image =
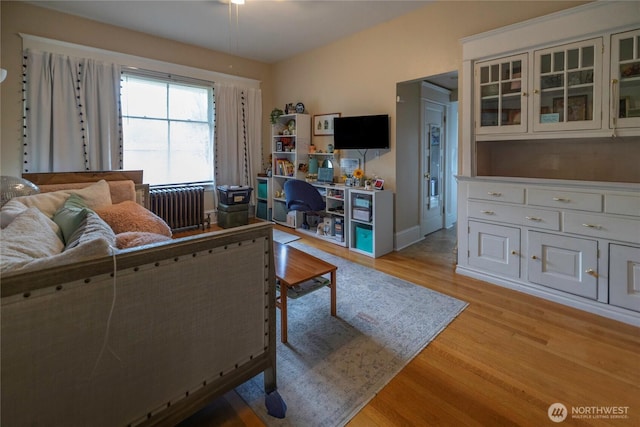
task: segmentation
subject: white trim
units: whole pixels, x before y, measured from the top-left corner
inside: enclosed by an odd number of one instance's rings
[[[79,57],[90,58],[96,60],[118,63],[124,67],[138,68],[178,75],[208,81],[213,81],[250,88],[260,89],[261,81],[253,79],[230,75],[213,71],[177,64],[96,48],[28,34],[18,33],[22,39],[23,49],[30,49]]]
[[[491,57],[495,55],[506,56],[513,52],[520,52],[528,48],[533,48],[546,45],[558,45],[595,36],[599,36],[603,33],[614,32],[637,27],[640,10],[640,2],[634,1],[597,1],[528,20],[460,39],[463,47],[463,61]]]
[[[395,241],[394,250],[397,251],[401,250],[407,247],[424,240],[424,236],[421,235],[419,226],[413,226],[409,228],[396,233],[395,234]]]

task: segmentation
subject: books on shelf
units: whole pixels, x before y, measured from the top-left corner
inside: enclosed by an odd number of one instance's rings
[[[295,167],[293,163],[288,159],[284,158],[276,159],[276,171],[278,175],[285,176],[294,176],[295,171]]]

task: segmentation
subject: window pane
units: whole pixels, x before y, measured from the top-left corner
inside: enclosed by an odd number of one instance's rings
[[[619,48],[620,52],[619,55],[621,61],[629,60],[633,59],[634,52],[633,51],[633,46],[634,38],[628,38],[626,39],[621,39],[619,42]]]
[[[555,71],[563,71],[564,69],[564,52],[555,52],[553,55],[553,64],[554,62],[553,69]]]
[[[592,67],[594,64],[594,48],[593,46],[589,46],[587,47],[583,47],[582,50],[582,67]]]
[[[172,122],[171,126],[170,175],[176,182],[197,181],[213,180],[213,159],[209,135],[209,125],[197,123]]]
[[[167,118],[166,106],[167,104],[167,98],[166,83],[161,82],[144,80],[136,78],[128,77],[122,81],[122,103],[123,115],[128,116],[163,118]]]
[[[567,53],[567,69],[572,70],[570,69],[575,69],[579,67],[579,49],[570,49]]]
[[[551,70],[551,55],[549,54],[545,54],[541,56],[541,60],[540,71],[542,73],[549,73]]]
[[[169,118],[183,120],[207,121],[208,117],[208,89],[171,84],[169,90]]]
[[[126,148],[125,155],[128,151],[153,150],[167,150],[168,144],[168,122],[161,120],[153,120],[133,118],[125,118],[123,121],[123,131],[125,138]],[[126,154],[125,156],[125,162],[127,161]]]

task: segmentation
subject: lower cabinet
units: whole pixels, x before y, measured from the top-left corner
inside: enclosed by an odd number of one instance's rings
[[[509,181],[499,178],[480,178],[458,177],[459,207],[458,222],[458,262],[456,272],[634,325],[640,326],[640,186],[621,183],[608,183],[604,184],[527,179]]]
[[[611,244],[609,256],[610,262],[609,293],[609,303],[616,306],[640,312],[640,247],[636,247],[616,244]]]
[[[496,225],[473,221],[469,221],[469,257],[468,261],[470,265],[489,271],[514,278],[520,277],[520,229],[518,228]]]
[[[597,299],[598,281],[598,241],[533,231],[529,231],[527,252],[528,256],[527,269],[528,275],[527,279],[531,282],[592,299]]]

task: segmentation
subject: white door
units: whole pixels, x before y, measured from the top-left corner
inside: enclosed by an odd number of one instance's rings
[[[422,101],[422,109],[421,174],[421,234],[426,235],[444,228],[443,190],[444,148],[446,140],[446,109],[444,105],[425,100]]]

